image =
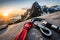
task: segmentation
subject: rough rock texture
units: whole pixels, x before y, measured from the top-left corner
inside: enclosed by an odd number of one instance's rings
[[[13,40],[17,33],[21,31],[21,30],[24,26],[22,25],[26,22],[31,20],[29,18],[29,20],[19,23],[8,26],[8,28],[3,31],[1,35],[0,33],[0,40]],[[43,36],[39,30],[35,28],[31,28],[31,30],[29,31],[26,39],[29,40],[60,40],[60,33],[57,32],[52,30],[53,34],[52,37],[48,38],[50,37],[47,37]],[[55,12],[57,13],[49,14],[48,14],[44,16],[39,16],[39,18],[43,18],[47,20],[49,23],[54,24],[60,26],[60,12]],[[0,30],[0,32],[1,32],[1,31]]]

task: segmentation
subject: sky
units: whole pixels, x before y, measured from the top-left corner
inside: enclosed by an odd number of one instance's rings
[[[47,5],[49,7],[55,5],[60,5],[60,0],[4,0],[0,0],[0,13],[3,12],[3,13],[8,12],[10,12],[14,10],[17,11],[15,10],[20,10],[22,8],[31,8],[31,7],[35,1],[36,1],[40,4],[38,5],[44,6],[42,5]]]
[[[56,5],[60,5],[60,0],[0,0],[0,6],[1,8],[5,7],[9,7],[16,8],[14,7],[21,8],[25,8],[23,7],[30,8],[35,1],[36,1],[41,5],[45,5],[49,6]]]

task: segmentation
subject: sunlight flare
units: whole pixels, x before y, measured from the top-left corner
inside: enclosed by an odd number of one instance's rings
[[[7,16],[8,16],[8,13],[6,12],[2,15]]]

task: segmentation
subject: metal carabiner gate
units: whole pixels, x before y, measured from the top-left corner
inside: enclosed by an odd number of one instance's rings
[[[41,24],[40,23],[40,22],[42,19],[41,20],[37,18],[37,20],[33,20],[34,25],[38,26],[39,27],[41,32],[46,36],[51,36],[52,34],[52,33],[50,29],[46,27]],[[48,33],[44,32],[44,30],[48,31]],[[35,19],[36,19],[36,18],[35,17]]]

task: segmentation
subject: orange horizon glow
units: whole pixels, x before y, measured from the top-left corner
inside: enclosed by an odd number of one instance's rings
[[[20,15],[24,15],[24,13],[25,13],[27,9],[12,9],[14,10],[10,9],[6,10],[5,9],[1,11],[0,9],[0,19],[2,19],[6,21],[10,19],[11,17]]]

